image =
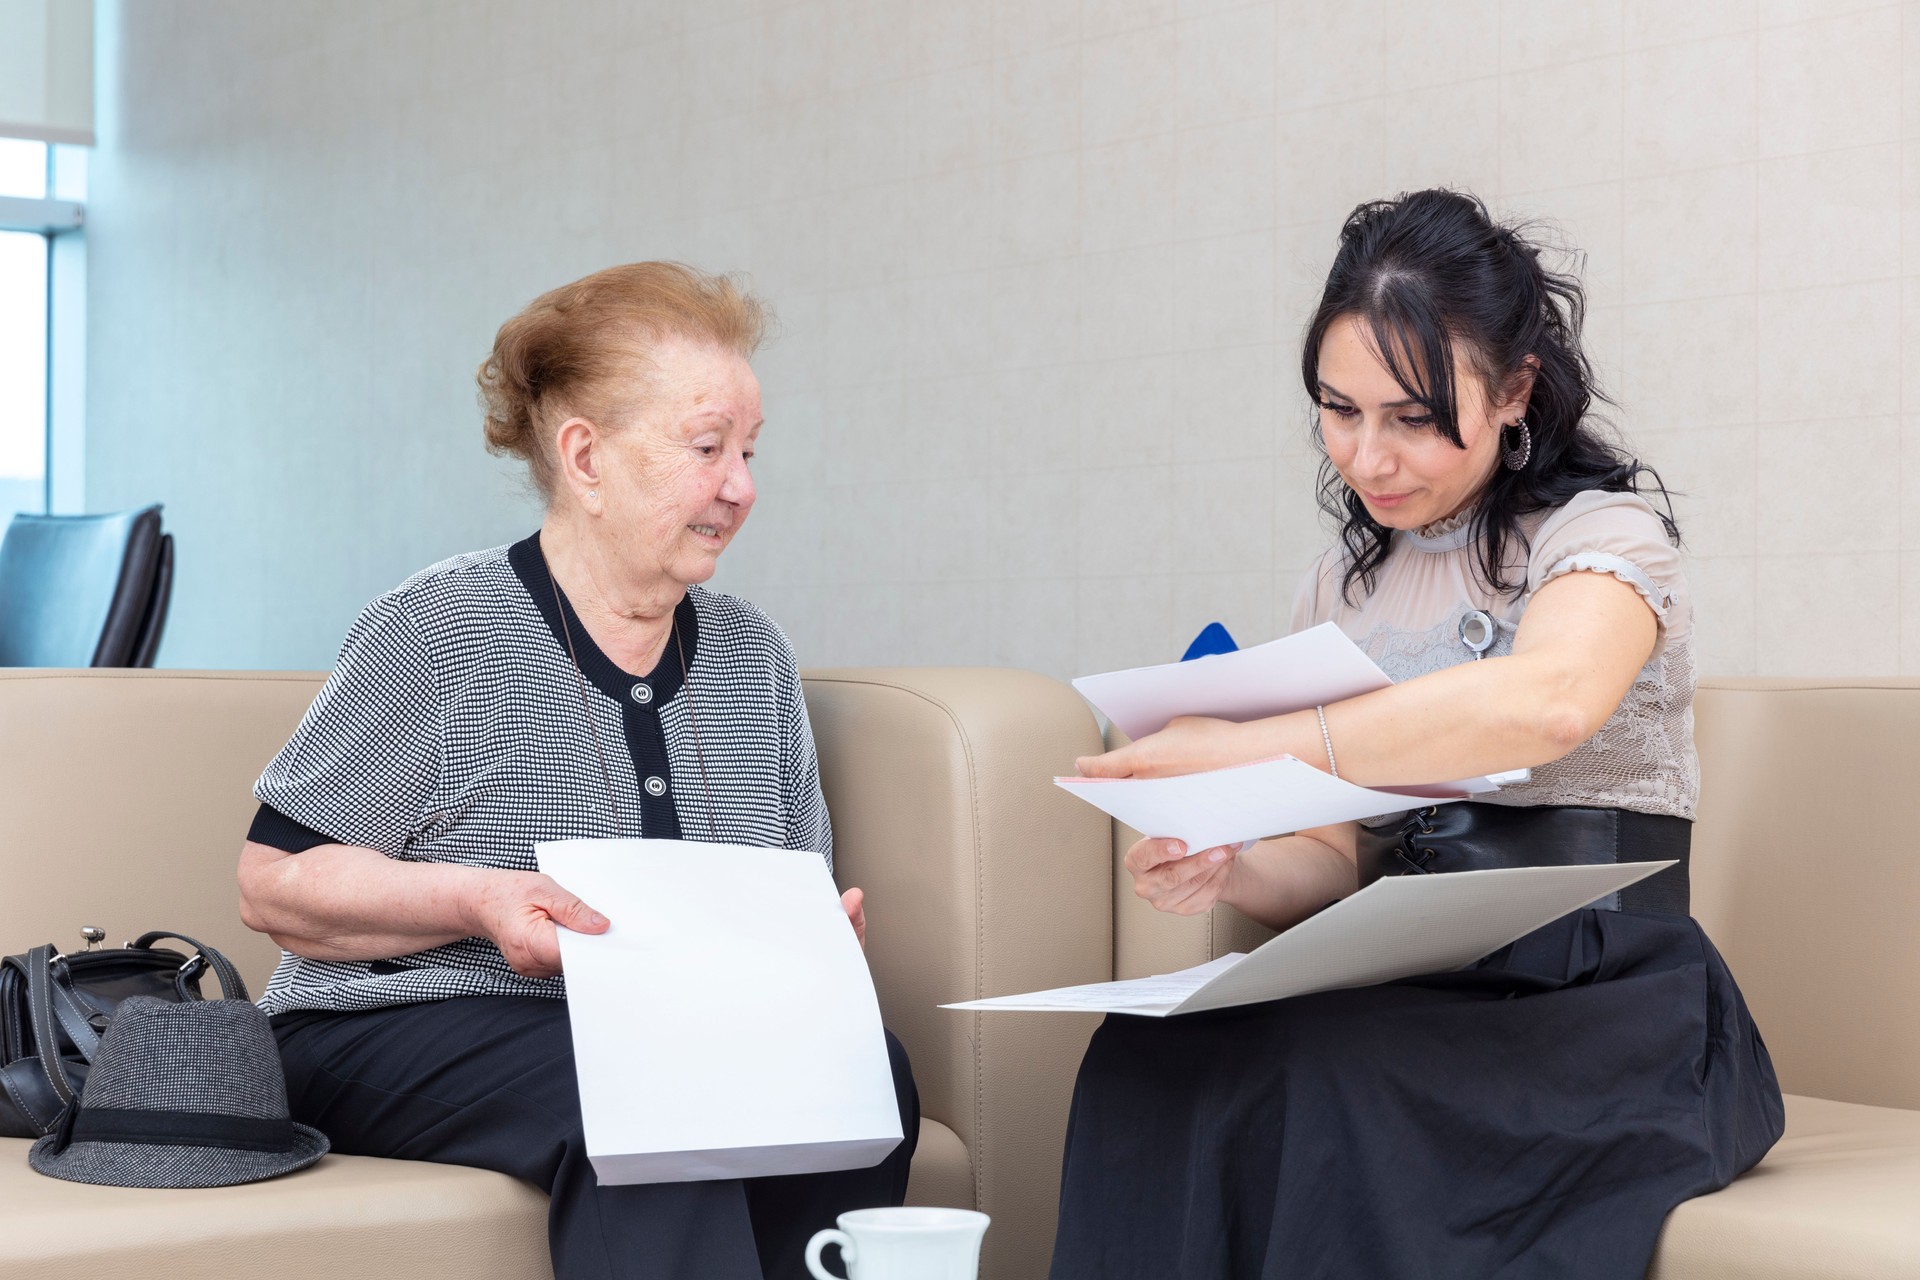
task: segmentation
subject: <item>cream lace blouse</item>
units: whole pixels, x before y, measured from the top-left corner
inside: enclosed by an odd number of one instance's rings
[[[1509,554],[1508,580],[1525,582],[1517,594],[1497,595],[1475,576],[1469,512],[1413,532],[1397,532],[1371,592],[1351,606],[1341,596],[1344,548],[1330,548],[1307,575],[1294,600],[1292,631],[1333,620],[1397,682],[1476,658],[1460,637],[1463,616],[1478,609],[1494,618],[1498,631],[1487,657],[1510,653],[1518,624],[1535,591],[1566,572],[1608,572],[1636,589],[1661,622],[1655,650],[1615,713],[1592,738],[1557,761],[1534,768],[1530,782],[1506,788],[1490,801],[1503,804],[1600,806],[1693,818],[1698,789],[1698,766],[1692,739],[1692,613],[1681,558],[1652,507],[1636,494],[1588,491],[1529,522],[1530,548],[1514,547]]]

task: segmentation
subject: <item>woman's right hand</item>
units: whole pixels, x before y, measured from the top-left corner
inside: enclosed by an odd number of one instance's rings
[[[1210,910],[1218,903],[1234,869],[1240,845],[1208,849],[1188,858],[1183,841],[1148,837],[1132,845],[1122,863],[1133,877],[1135,895],[1149,902],[1155,909],[1181,915],[1197,915]]]
[[[609,921],[544,873],[489,870],[477,877],[468,907],[474,934],[495,942],[513,971],[530,979],[557,976],[562,969],[557,926],[584,934],[600,934],[607,930]]]

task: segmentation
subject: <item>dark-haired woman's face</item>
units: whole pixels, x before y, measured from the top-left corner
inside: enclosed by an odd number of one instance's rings
[[[1431,411],[1410,397],[1376,351],[1369,327],[1354,316],[1341,316],[1327,328],[1319,354],[1319,422],[1328,457],[1344,482],[1361,498],[1373,520],[1391,529],[1414,529],[1446,518],[1473,504],[1500,463],[1501,426],[1519,417],[1520,403],[1493,404],[1483,379],[1456,355],[1455,382],[1461,447],[1441,434]]]

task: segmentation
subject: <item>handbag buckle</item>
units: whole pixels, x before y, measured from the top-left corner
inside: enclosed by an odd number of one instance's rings
[[[206,966],[205,956],[197,951],[183,962],[178,971],[181,978],[190,980],[199,976],[204,970]]]
[[[95,926],[82,926],[80,932],[85,942],[85,951],[97,951],[105,940],[106,934],[104,930]]]

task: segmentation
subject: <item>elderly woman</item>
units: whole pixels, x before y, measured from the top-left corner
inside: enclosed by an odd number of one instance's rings
[[[367,606],[347,635],[337,666],[287,746],[267,765],[239,871],[243,919],[285,949],[263,1000],[284,1054],[293,1114],[330,1135],[335,1151],[473,1165],[512,1174],[550,1192],[550,1248],[556,1277],[798,1277],[806,1238],[846,1209],[901,1203],[918,1125],[917,1100],[901,1048],[889,1038],[905,1141],[871,1170],[741,1181],[599,1187],[583,1139],[556,929],[598,934],[609,922],[534,868],[533,842],[568,837],[694,838],[817,852],[831,866],[831,834],[795,658],[780,629],[748,602],[702,588],[756,500],[749,464],[763,425],[758,386],[748,361],[762,334],[762,308],[728,281],[668,263],[644,263],[608,269],[542,296],[502,327],[480,373],[488,448],[524,459],[547,507],[540,531],[515,544],[454,557],[421,571]],[[854,929],[865,934],[860,892],[842,898]]]

